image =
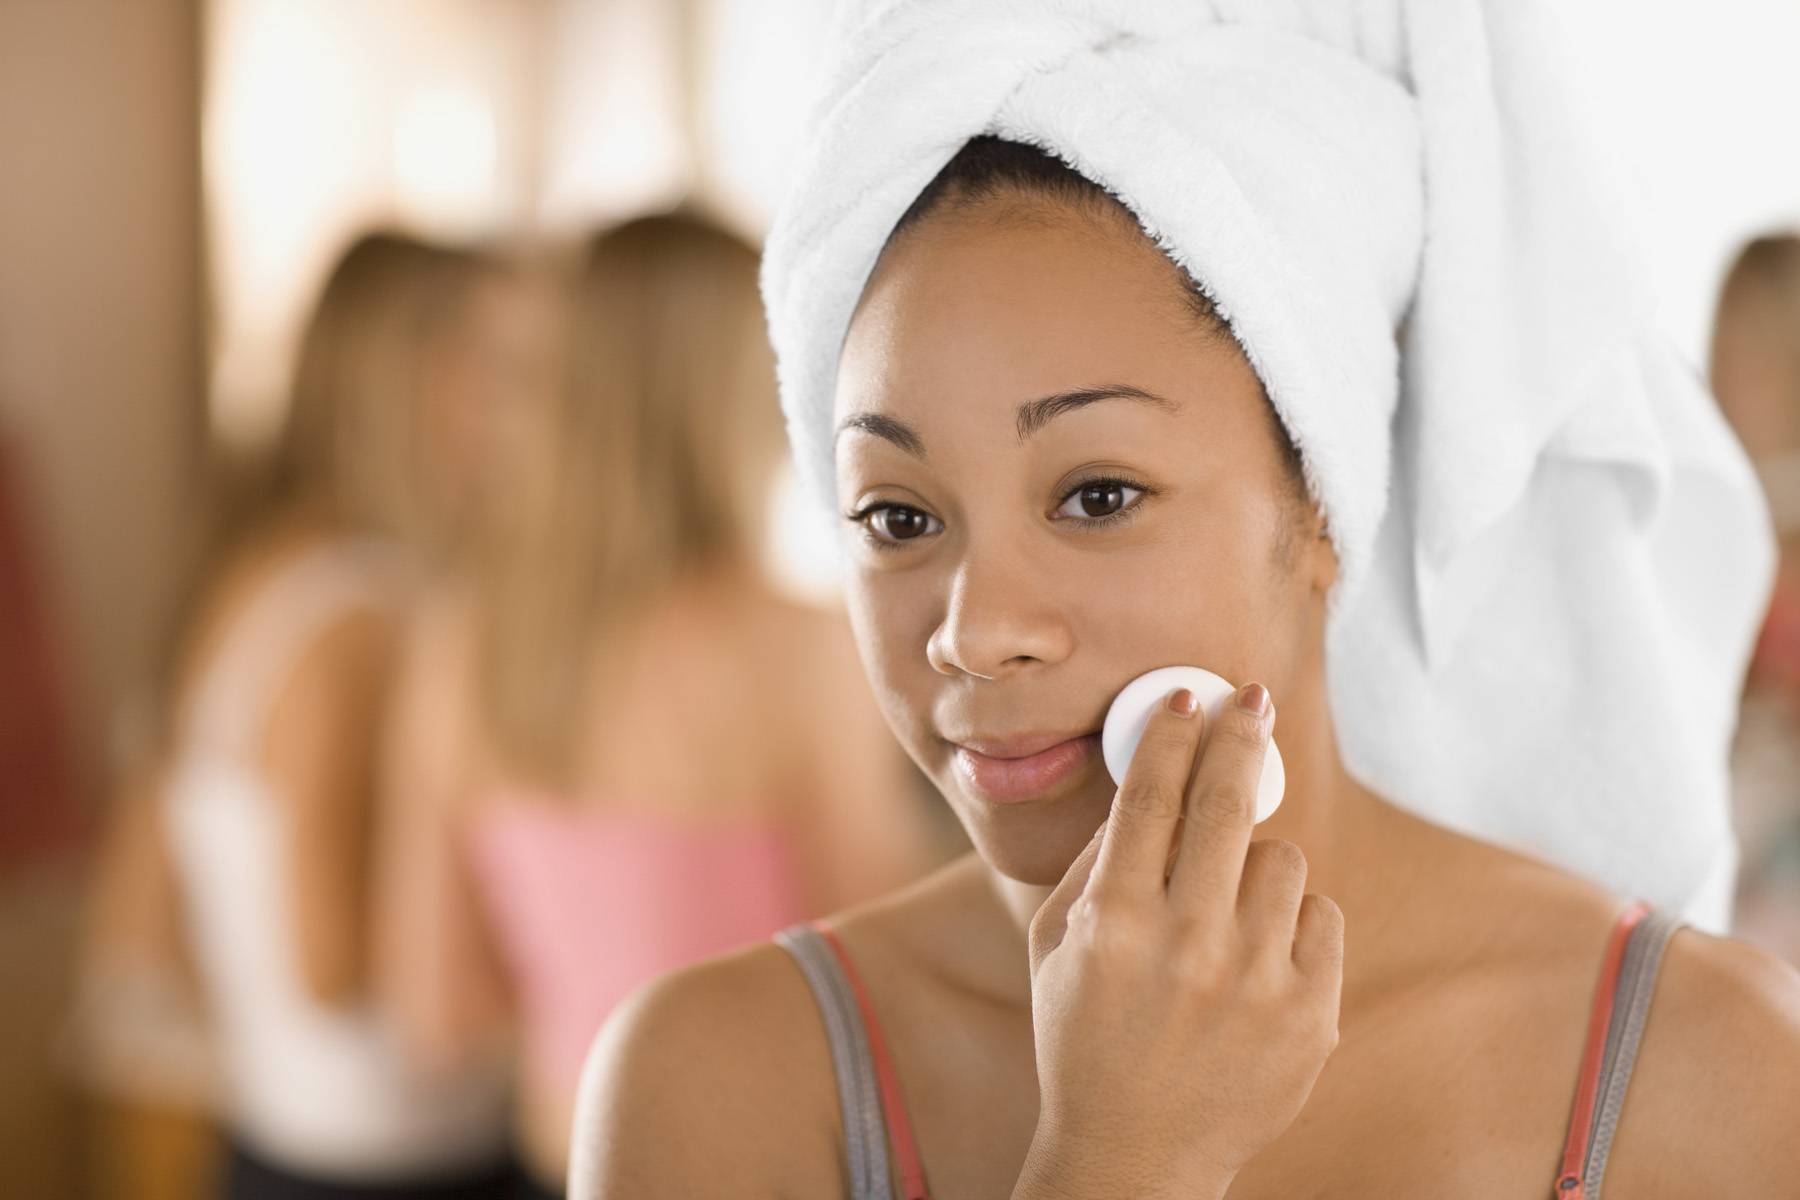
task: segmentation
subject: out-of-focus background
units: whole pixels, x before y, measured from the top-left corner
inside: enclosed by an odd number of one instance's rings
[[[563,913],[644,903],[648,894],[603,894],[565,867],[567,892],[524,898],[518,880],[556,878],[553,845],[590,845],[592,862],[666,860],[674,878],[735,879],[763,906],[730,930],[705,913],[664,938],[698,953],[859,895],[821,863],[867,853],[866,883],[896,884],[954,853],[960,843],[859,694],[859,741],[816,736],[842,704],[771,717],[785,757],[740,790],[837,796],[833,741],[881,749],[884,799],[803,845],[741,829],[821,825],[801,810],[688,811],[717,778],[645,777],[566,753],[618,719],[571,675],[556,718],[509,682],[545,653],[533,630],[572,631],[616,679],[654,680],[608,630],[664,663],[739,650],[723,611],[763,613],[744,687],[801,664],[820,696],[853,695],[860,681],[835,602],[832,532],[798,493],[773,441],[773,398],[751,337],[753,253],[787,177],[830,0],[0,0],[0,1193],[23,1196],[190,1196],[263,1175],[365,1180],[500,1179],[489,1194],[556,1194],[567,1065],[584,1016],[557,1011],[572,991],[601,1004],[661,962],[635,958],[598,982],[519,931]],[[1799,229],[1800,8],[1780,0],[1725,0],[1699,9],[1583,0],[1565,6],[1592,96],[1622,134],[1615,150],[1646,196],[1643,218],[1671,335],[1714,384],[1764,476],[1785,542],[1783,580],[1749,688],[1740,763],[1745,864],[1742,933],[1800,959],[1800,532],[1800,249],[1781,238]],[[729,518],[703,513],[609,559],[569,512],[605,501],[570,455],[637,447],[608,470],[687,471],[762,447]],[[329,1105],[351,1079],[376,1078],[367,1128],[381,1128],[421,1078],[461,1101],[395,1122],[392,1146],[353,1147],[259,1094],[287,1056],[341,1062],[343,1074],[281,1085]],[[242,848],[305,856],[314,897],[264,896],[213,866]],[[380,869],[436,899],[384,927],[333,908]],[[647,429],[647,406],[741,377],[740,412],[692,409],[712,434]],[[401,363],[407,430],[380,433],[351,398],[382,359]],[[300,963],[259,994],[218,999],[255,969],[256,913],[276,922]],[[389,443],[409,456],[406,497],[363,501],[355,458]],[[373,679],[399,731],[365,746],[331,700]],[[318,745],[342,747],[351,782],[284,777]],[[226,751],[207,714],[246,706],[272,720]],[[589,801],[623,791],[659,799],[627,830]],[[451,1004],[391,978],[378,947],[396,945]],[[269,803],[270,779],[327,798],[298,816]],[[572,350],[624,325],[637,331],[606,363]],[[337,794],[401,796],[400,816],[333,805]],[[482,568],[498,561],[530,587],[494,590]],[[628,598],[608,582],[676,564]],[[433,1154],[434,1136],[494,1153]],[[445,757],[467,728],[484,754]],[[446,849],[395,861],[395,841]],[[411,1022],[398,1050],[371,1031]],[[393,552],[372,568],[356,549],[378,542]],[[650,716],[634,742],[665,736]]]

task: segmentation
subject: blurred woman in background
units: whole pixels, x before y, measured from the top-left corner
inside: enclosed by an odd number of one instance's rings
[[[410,637],[395,721],[387,887],[384,989],[426,1061],[459,1063],[516,1025],[522,1040],[518,1144],[539,1191],[561,1195],[578,1072],[591,1037],[618,998],[649,977],[902,882],[930,866],[925,809],[861,676],[846,622],[778,595],[758,568],[760,520],[781,441],[752,248],[718,228],[686,215],[635,219],[592,240],[573,295],[566,382],[550,412],[517,435],[525,452],[462,585],[429,608]]]
[[[1788,234],[1757,238],[1742,249],[1723,285],[1714,329],[1711,370],[1714,393],[1757,468],[1780,542],[1776,585],[1751,664],[1734,752],[1736,818],[1742,850],[1737,930],[1793,963],[1800,963],[1800,236]]]
[[[508,403],[529,351],[520,280],[496,261],[381,232],[357,240],[332,271],[302,339],[285,431],[257,500],[238,511],[195,585],[164,692],[154,763],[134,809],[120,813],[97,888],[90,960],[105,961],[124,925],[149,926],[132,899],[166,896],[218,1043],[222,1118],[231,1145],[223,1191],[235,1197],[477,1197],[506,1195],[504,1070],[478,1063],[455,1078],[418,1079],[368,1002],[369,842],[379,736],[402,605],[412,582],[433,568],[481,497],[489,414]],[[133,889],[130,878],[168,878],[171,888]],[[162,861],[161,869],[129,865],[148,856]]]

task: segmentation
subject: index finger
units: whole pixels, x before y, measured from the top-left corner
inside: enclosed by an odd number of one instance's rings
[[[1187,688],[1173,690],[1152,712],[1109,811],[1104,839],[1089,885],[1093,897],[1162,895],[1164,889],[1170,848],[1179,822],[1204,723],[1196,697]]]

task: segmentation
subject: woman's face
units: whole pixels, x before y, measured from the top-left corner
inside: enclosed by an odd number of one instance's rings
[[[560,328],[554,294],[542,280],[530,275],[495,274],[475,284],[460,320],[432,347],[421,397],[421,431],[431,479],[437,489],[432,501],[456,517],[493,500],[497,490],[505,486],[524,431],[548,418]]]
[[[1318,633],[1335,562],[1311,508],[1295,493],[1267,400],[1240,350],[1186,307],[1179,272],[1125,216],[1085,215],[1033,199],[995,200],[931,215],[891,243],[865,291],[844,344],[835,403],[837,488],[846,534],[847,600],[863,658],[891,727],[959,814],[980,854],[1007,877],[1053,885],[1107,813],[1114,790],[1098,752],[1098,734],[1113,695],[1138,673],[1169,664],[1201,665],[1233,682],[1264,681],[1275,700],[1319,668]]]

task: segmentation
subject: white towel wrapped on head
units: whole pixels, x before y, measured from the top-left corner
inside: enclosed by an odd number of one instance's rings
[[[1348,767],[1382,794],[1430,819],[1540,855],[1717,929],[1725,919],[1734,864],[1724,769],[1739,683],[1772,574],[1772,544],[1752,473],[1702,385],[1652,329],[1646,290],[1599,143],[1575,112],[1545,4],[1540,0],[847,0],[840,8],[802,164],[765,249],[764,288],[791,437],[803,471],[826,498],[834,491],[830,420],[837,361],[850,316],[895,221],[969,137],[987,133],[1044,147],[1111,192],[1217,304],[1295,441],[1341,562],[1326,631],[1332,712]]]

